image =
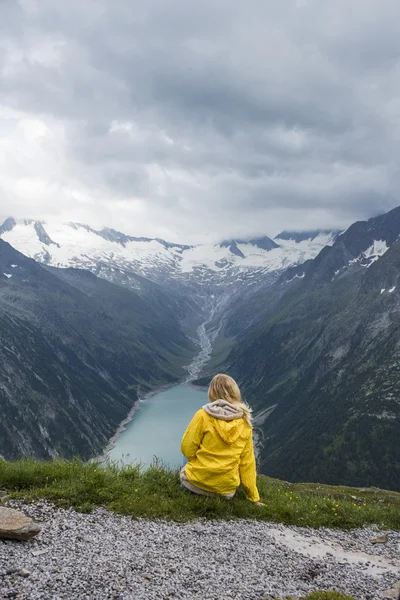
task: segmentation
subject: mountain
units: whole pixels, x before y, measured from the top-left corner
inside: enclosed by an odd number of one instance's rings
[[[306,480],[355,485],[376,485],[391,489],[400,490],[400,292],[400,207],[386,215],[356,223],[338,237],[332,246],[324,248],[315,259],[286,273],[266,290],[258,291],[243,304],[240,299],[229,316],[221,335],[234,341],[219,367],[227,370],[241,382],[246,395],[256,411],[256,421],[263,439],[261,453],[262,472],[298,481]]]
[[[266,235],[262,237],[252,238],[245,240],[234,240],[222,242],[221,245],[223,247],[227,247],[231,249],[232,246],[237,248],[237,244],[246,245],[251,245],[263,250],[269,251],[275,249],[279,248],[279,245]]]
[[[22,373],[25,396],[21,406],[30,407],[26,391],[38,386],[35,373],[47,383],[40,400],[46,407],[47,398],[57,398],[57,416],[68,410],[68,426],[74,437],[58,449],[55,434],[47,451],[43,445],[51,428],[45,419],[41,430],[30,434],[35,452],[44,455],[56,452],[70,454],[74,447],[87,456],[102,444],[132,401],[127,390],[179,379],[194,347],[186,335],[194,339],[198,326],[215,344],[211,362],[203,374],[204,384],[217,369],[229,371],[240,383],[246,396],[254,408],[260,443],[261,472],[281,478],[400,489],[400,463],[398,438],[400,433],[399,385],[400,311],[400,207],[387,214],[356,223],[341,233],[334,231],[283,232],[274,238],[227,239],[219,244],[191,246],[147,238],[136,238],[107,228],[97,231],[87,225],[8,219],[0,229],[0,237],[37,262],[24,258],[36,275],[19,277],[16,258],[0,265],[0,304],[6,348],[15,337],[19,345],[14,356],[29,358]],[[92,413],[87,407],[75,432],[67,382],[70,361],[75,390],[82,389],[82,398],[94,398],[87,388],[88,384],[102,400],[91,409],[103,424],[96,439],[91,438]],[[0,381],[13,381],[18,368],[3,362]],[[99,375],[106,371],[112,391],[99,385]],[[25,340],[20,331],[33,330],[37,344]],[[24,427],[31,428],[28,408],[22,409]],[[12,394],[8,390],[7,412],[12,415]],[[57,357],[54,369],[49,368],[51,352]],[[61,372],[59,390],[52,374]],[[52,351],[46,354],[43,334]],[[35,365],[35,347],[40,349]],[[69,347],[72,356],[64,357]],[[24,446],[19,439],[18,452]]]
[[[0,454],[9,460],[25,454],[45,458],[55,456],[79,456],[87,458],[101,452],[140,394],[158,385],[180,380],[185,374],[184,368],[194,353],[194,347],[180,327],[173,304],[169,306],[168,297],[153,284],[145,302],[138,294],[101,279],[84,270],[47,268],[21,254],[4,241],[0,240]],[[46,236],[44,244],[51,243]]]
[[[313,232],[311,236],[299,239],[271,239],[265,236],[256,238],[224,241],[219,244],[206,244],[195,246],[171,243],[164,240],[129,236],[109,228],[98,231],[86,225],[74,223],[60,224],[52,221],[44,222],[28,219],[16,220],[10,217],[0,228],[0,237],[22,253],[44,264],[61,268],[71,267],[89,270],[101,277],[140,292],[145,279],[159,283],[180,294],[180,298],[201,288],[209,293],[216,289],[239,288],[244,284],[254,286],[258,279],[271,274],[275,275],[315,257],[323,247],[334,242],[337,232]]]
[[[386,214],[363,221],[356,222],[342,234],[336,238],[335,244],[325,247],[315,259],[307,262],[300,266],[290,269],[283,277],[287,279],[296,274],[300,276],[322,282],[328,282],[333,278],[339,277],[350,269],[356,270],[360,266],[367,267],[380,258],[398,238],[400,231],[400,206]]]
[[[340,235],[340,231],[336,230],[311,230],[309,231],[284,231],[279,234],[274,238],[276,242],[290,241],[294,242],[298,244],[305,241],[309,241],[308,242],[316,240],[324,236],[328,239],[333,239],[333,241]]]
[[[86,225],[76,223],[60,224],[24,219],[8,218],[0,229],[0,312],[2,323],[1,409],[2,415],[0,453],[12,457],[24,454],[43,456],[79,454],[86,457],[100,451],[133,404],[138,392],[184,378],[183,365],[189,363],[194,351],[193,344],[185,334],[195,338],[196,328],[213,314],[218,322],[225,307],[237,296],[243,296],[243,282],[249,288],[265,285],[288,265],[296,265],[306,257],[314,256],[326,241],[324,236],[310,250],[307,241],[285,243],[284,247],[266,237],[199,246],[169,243],[164,240],[130,236],[108,228],[98,231]]]

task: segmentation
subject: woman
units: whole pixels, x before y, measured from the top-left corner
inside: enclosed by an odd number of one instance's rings
[[[208,394],[210,402],[204,406],[195,414],[182,439],[181,449],[188,462],[181,471],[181,482],[184,488],[201,495],[219,496],[230,500],[235,494],[237,487],[241,484],[248,500],[261,506],[256,480],[256,467],[252,437],[251,408],[242,401],[238,385],[230,376],[219,374],[212,379]]]

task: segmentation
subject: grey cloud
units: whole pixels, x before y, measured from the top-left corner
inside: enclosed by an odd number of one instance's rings
[[[340,227],[398,204],[399,173],[395,161],[400,149],[399,123],[400,87],[397,68],[400,51],[397,30],[400,8],[394,0],[336,2],[252,0],[246,3],[176,0],[114,1],[55,3],[49,0],[0,3],[0,23],[8,22],[2,33],[0,105],[50,124],[60,123],[62,150],[66,167],[52,177],[59,178],[60,208],[83,211],[89,221],[93,212],[107,224],[129,228],[130,211],[126,208],[114,212],[113,205],[128,207],[141,200],[144,218],[131,224],[149,236],[163,231],[186,241],[209,234],[216,238],[239,234],[272,233],[284,228],[317,226]],[[68,197],[69,182],[95,198],[95,204],[79,202]],[[16,211],[32,212],[21,192],[13,190]],[[49,211],[49,204],[36,200],[35,211]]]

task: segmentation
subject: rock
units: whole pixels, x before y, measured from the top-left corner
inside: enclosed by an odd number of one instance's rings
[[[49,549],[41,549],[43,550],[38,550],[32,551],[32,555],[35,557],[37,557],[48,553],[49,551]]]
[[[9,494],[3,490],[0,490],[0,504],[4,504],[8,499],[9,498]]]
[[[17,510],[0,506],[0,539],[24,540],[22,541],[29,540],[38,534],[41,530],[38,524],[21,512]]]
[[[398,600],[400,597],[400,582],[393,587],[393,588],[385,590],[381,592],[381,597],[389,600]]]
[[[387,534],[383,534],[383,535],[375,537],[370,539],[370,541],[372,544],[383,543],[387,543],[389,538]]]
[[[19,575],[22,577],[26,578],[30,577],[31,573],[31,572],[25,569],[21,569],[19,572]]]

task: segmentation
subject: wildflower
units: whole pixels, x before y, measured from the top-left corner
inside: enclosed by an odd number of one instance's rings
[[[97,472],[97,469],[95,469],[94,472]]]
[[[314,505],[315,508],[317,508],[317,505]]]
[[[357,507],[357,504],[355,503],[352,505],[355,507]]]

